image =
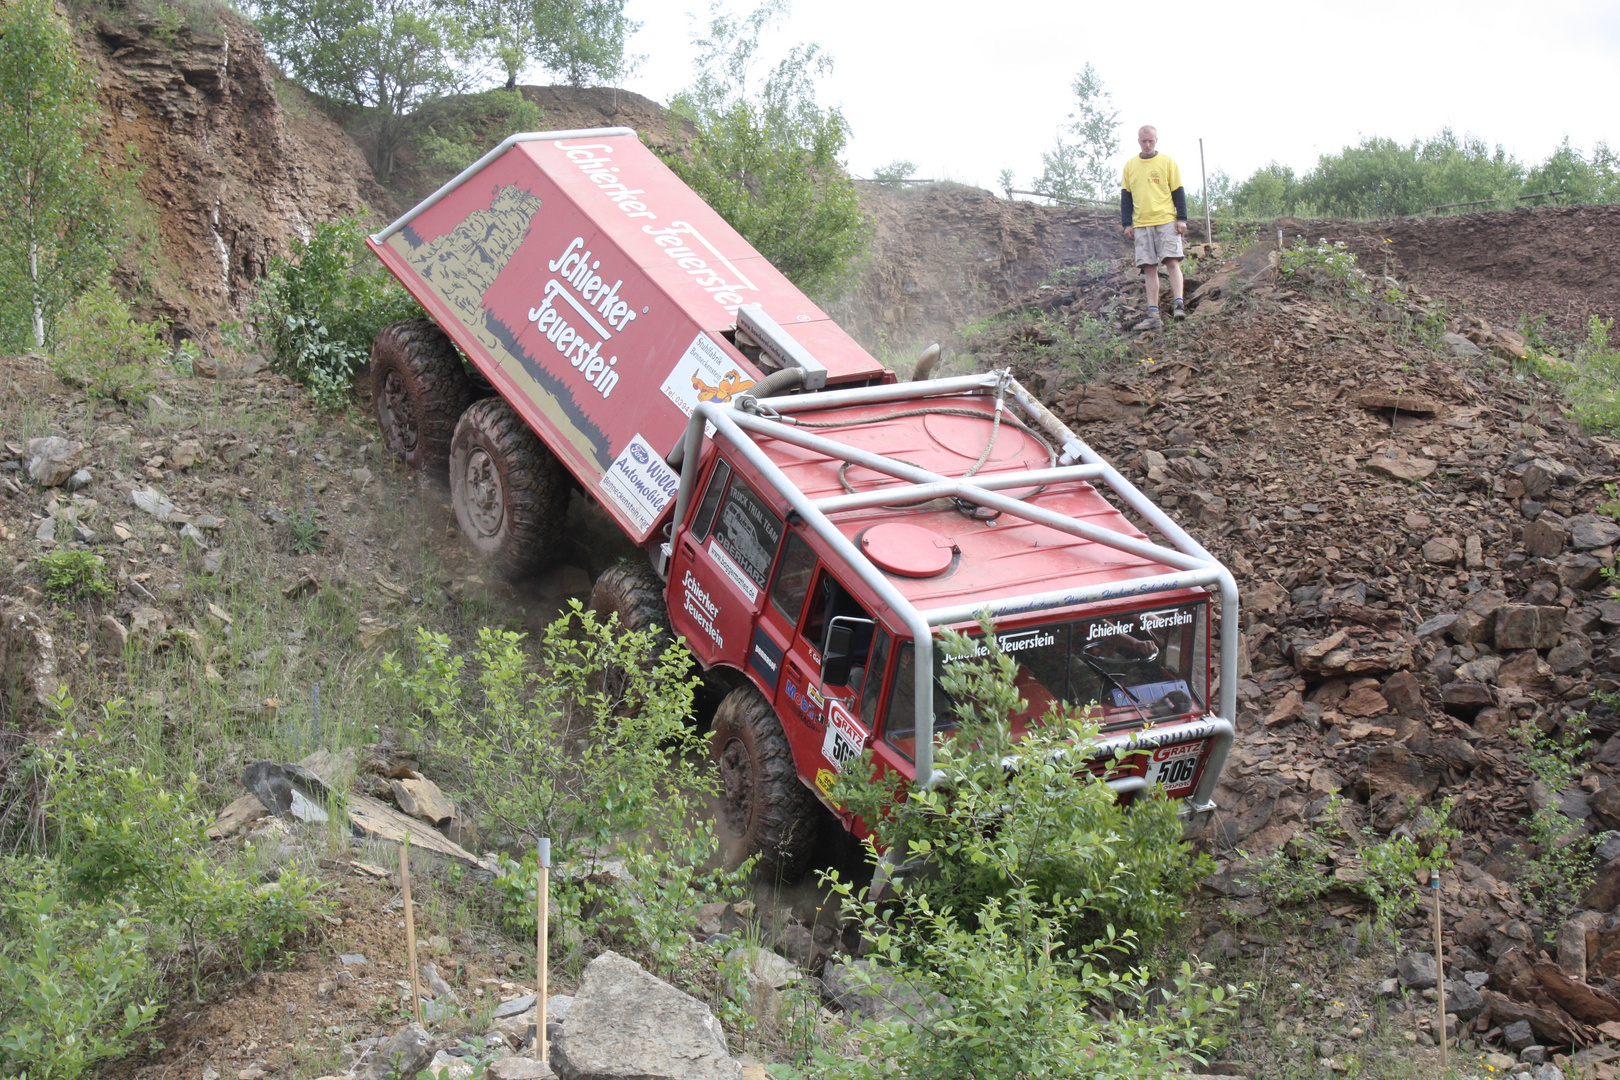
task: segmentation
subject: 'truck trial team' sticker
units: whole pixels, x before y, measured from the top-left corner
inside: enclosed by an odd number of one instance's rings
[[[677,492],[679,477],[638,432],[605,472],[600,483],[601,491],[625,512],[638,529],[644,532],[650,530]]]

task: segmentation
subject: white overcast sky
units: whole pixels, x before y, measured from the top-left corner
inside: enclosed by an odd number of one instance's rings
[[[1122,155],[1134,147],[1134,130],[1144,122],[1158,125],[1161,149],[1179,160],[1188,189],[1198,186],[1198,138],[1204,138],[1208,167],[1241,178],[1274,159],[1301,171],[1361,136],[1428,137],[1446,126],[1479,136],[1533,165],[1567,136],[1584,151],[1601,139],[1620,149],[1620,0],[1570,0],[1541,9],[1523,0],[1364,0],[1360,3],[1246,0],[1199,4],[1025,0],[795,0],[790,17],[766,41],[779,49],[796,41],[818,42],[837,60],[821,101],[842,107],[852,129],[847,165],[859,176],[900,158],[916,163],[919,175],[995,188],[998,172],[1007,167],[1026,185],[1071,107],[1070,81],[1088,60],[1094,65],[1120,112]],[[630,50],[648,57],[625,87],[664,102],[691,78],[691,34],[708,8],[704,0],[627,0],[626,14],[644,24]],[[730,0],[732,10],[743,10],[748,0]]]

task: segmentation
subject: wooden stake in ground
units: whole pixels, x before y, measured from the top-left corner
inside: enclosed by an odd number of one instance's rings
[[[1447,1054],[1446,1002],[1445,989],[1441,914],[1440,883],[1438,869],[1434,867],[1431,871],[1430,885],[1433,895],[1434,951],[1437,979],[1440,1059],[1442,1069],[1446,1068]]]
[[[410,976],[413,1015],[418,1025],[422,1024],[422,1011],[416,945],[410,873],[410,838],[407,832],[401,851],[400,862],[400,872],[407,941],[407,960]]]
[[[1208,191],[1203,142],[1202,138],[1199,138],[1201,179],[1206,221],[1206,244],[1212,245],[1213,241],[1210,200]]]
[[[537,884],[537,967],[536,990],[536,1044],[540,1051],[538,1060],[549,1061],[549,1041],[547,1037],[548,927],[549,917],[549,871],[551,863],[550,838],[540,838],[537,844],[538,877]]]

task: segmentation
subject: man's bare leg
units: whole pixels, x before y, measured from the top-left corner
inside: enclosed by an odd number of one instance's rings
[[[1144,267],[1144,276],[1147,301],[1150,308],[1157,308],[1159,304],[1160,292],[1159,269],[1157,264],[1151,264]]]
[[[1166,268],[1173,299],[1183,299],[1184,280],[1180,263],[1181,259],[1169,258],[1164,261]]]

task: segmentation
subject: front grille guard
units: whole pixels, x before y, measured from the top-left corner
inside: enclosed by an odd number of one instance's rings
[[[781,495],[791,508],[904,621],[915,643],[916,781],[931,787],[944,779],[933,767],[933,628],[976,621],[983,612],[1006,616],[1193,587],[1217,588],[1221,598],[1218,708],[1216,714],[1187,724],[1108,736],[1098,742],[1103,754],[1213,738],[1213,745],[1186,810],[1201,820],[1213,810],[1213,795],[1234,737],[1239,631],[1237,586],[1226,568],[1003,370],[978,375],[769,398],[768,405],[744,396],[725,406],[703,401],[694,410],[686,432],[673,527],[678,529],[694,494],[706,425],[733,447]],[[1011,515],[1172,567],[1173,571],[1128,581],[1028,594],[979,604],[918,610],[831,520],[830,515],[869,506],[917,504],[948,497]],[[1009,401],[1062,448],[1057,467],[963,478],[947,477],[794,427],[793,414],[827,409],[953,396],[990,396]],[[1092,525],[1000,493],[1004,490],[1084,480],[1104,486],[1175,546],[1167,547]],[[755,437],[774,439],[890,476],[904,484],[811,500],[768,456]],[[1141,777],[1122,777],[1109,783],[1122,793],[1145,786]],[[668,545],[659,569],[667,567]]]

